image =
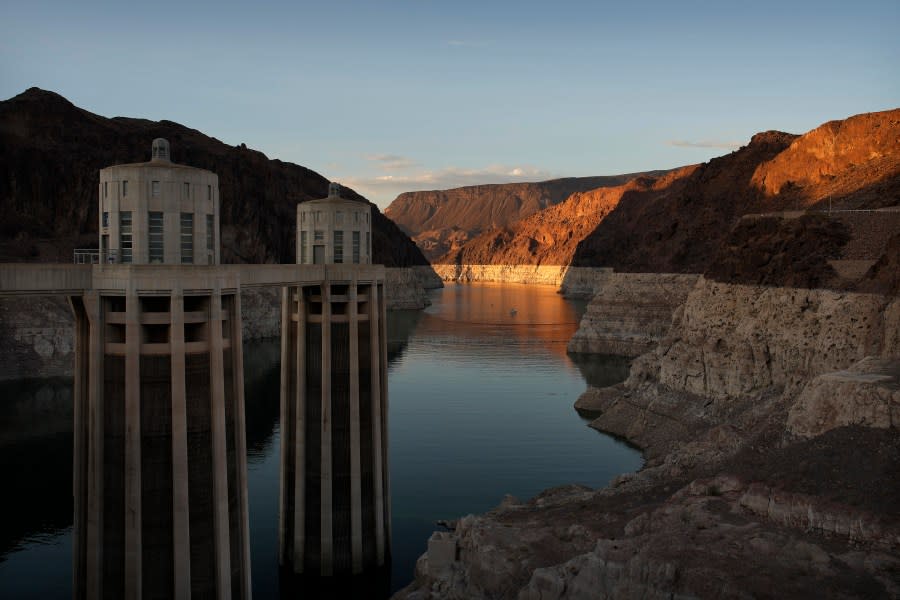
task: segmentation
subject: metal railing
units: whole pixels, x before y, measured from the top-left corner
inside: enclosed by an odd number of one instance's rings
[[[110,250],[102,251],[98,249],[74,249],[74,264],[111,264],[118,263],[118,251],[114,249]]]

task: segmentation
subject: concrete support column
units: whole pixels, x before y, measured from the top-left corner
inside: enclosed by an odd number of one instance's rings
[[[352,569],[354,573],[361,573],[363,569],[361,466],[360,415],[359,347],[358,332],[358,283],[355,273],[349,288],[348,316],[349,320],[349,350],[350,432],[351,508],[351,535]]]
[[[234,294],[232,313],[228,321],[231,327],[230,335],[233,361],[233,379],[234,417],[235,451],[238,497],[242,544],[241,595],[248,600],[252,597],[249,534],[249,512],[246,453],[246,428],[242,350],[242,320],[240,287]]]
[[[294,495],[293,568],[296,573],[304,573],[305,549],[305,522],[306,518],[305,499],[305,484],[306,480],[305,461],[306,439],[305,435],[306,419],[305,411],[306,387],[306,316],[307,308],[304,296],[304,288],[299,286],[296,288],[297,300],[297,322],[295,326],[295,362],[291,366],[296,386],[289,401],[293,403],[294,422],[293,426],[294,460]]]
[[[88,383],[87,413],[81,424],[76,421],[76,430],[87,436],[87,483],[84,537],[85,560],[84,598],[102,598],[103,534],[104,518],[103,505],[104,441],[103,430],[104,416],[103,403],[104,355],[105,347],[104,324],[102,300],[98,292],[90,291],[84,294],[83,303],[85,314],[89,322],[90,334],[88,344]]]
[[[333,563],[333,540],[332,531],[333,511],[332,488],[333,474],[332,470],[331,400],[331,284],[327,278],[321,286],[322,308],[322,354],[321,439],[321,575],[332,575]]]
[[[227,469],[226,421],[224,402],[224,366],[223,351],[221,290],[217,287],[210,296],[209,330],[210,388],[213,471],[213,508],[215,559],[218,599],[230,600],[231,596],[229,519]]]
[[[176,599],[190,599],[191,593],[190,564],[190,544],[188,458],[188,437],[186,402],[185,369],[184,304],[184,297],[181,290],[175,290],[171,296],[170,305],[171,392],[172,400],[172,454],[173,494],[173,531],[174,595]]]
[[[142,593],[141,486],[140,351],[141,342],[140,299],[136,292],[131,289],[126,297],[125,334],[125,446],[125,479],[124,483],[125,493],[125,550],[124,565],[125,593],[128,598],[139,599]],[[114,402],[120,399],[110,398]]]
[[[384,519],[385,553],[388,553],[392,543],[392,518],[389,461],[389,408],[387,350],[387,310],[384,298],[385,288],[383,283],[375,282],[372,287],[378,291],[379,303],[379,315],[378,322],[380,347],[377,357],[380,374],[381,394],[380,392],[382,417],[381,430],[383,434],[383,464],[381,476],[384,488],[384,504],[385,514]]]
[[[296,341],[291,339],[291,320],[293,287],[282,286],[280,354],[281,358],[280,373],[280,415],[282,420],[279,477],[279,496],[278,507],[279,515],[278,538],[278,560],[280,565],[284,565],[285,561],[289,558],[286,554],[286,537],[293,534],[286,531],[286,508],[285,496],[291,474],[285,469],[287,453],[291,450],[292,437],[290,429],[290,425],[287,421],[289,413],[287,410],[290,403],[294,403],[295,399],[291,393],[291,373],[292,365],[288,362],[289,353],[292,343],[296,348]]]
[[[73,411],[74,415],[73,442],[73,489],[74,511],[73,544],[73,597],[78,600],[87,599],[85,584],[87,549],[86,540],[89,442],[90,437],[88,423],[91,373],[89,372],[90,358],[90,324],[81,297],[69,297],[68,301],[75,319],[75,359]]]
[[[373,468],[375,503],[375,518],[376,556],[378,566],[383,565],[385,560],[384,483],[384,467],[382,457],[382,407],[380,355],[381,349],[379,319],[380,312],[377,283],[373,282],[370,294],[369,311],[370,353],[372,363],[371,378],[372,424],[373,456],[374,463]]]

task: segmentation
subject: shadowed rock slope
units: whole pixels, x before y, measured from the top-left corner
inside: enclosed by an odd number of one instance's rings
[[[565,178],[533,183],[516,183],[469,186],[445,190],[409,192],[400,194],[384,212],[413,238],[429,259],[433,260],[460,247],[473,237],[486,230],[506,227],[521,219],[562,201],[573,194],[598,188],[621,185],[640,175],[660,175],[664,171],[593,177]]]
[[[97,247],[97,192],[101,167],[144,160],[149,158],[150,141],[158,136],[170,140],[174,162],[207,169],[219,175],[221,208],[222,260],[229,263],[294,262],[296,203],[327,196],[328,180],[308,168],[267,158],[263,153],[241,146],[232,146],[177,123],[120,117],[106,118],[79,108],[58,94],[34,88],[0,103],[0,260],[70,261],[74,247]],[[373,205],[373,252],[375,261],[389,266],[427,265],[419,249]],[[346,196],[365,203],[366,199],[347,189]]]
[[[740,216],[752,213],[805,209],[877,209],[900,204],[900,109],[859,115],[840,121],[832,121],[802,136],[776,132],[756,134],[747,146],[701,165],[671,188],[652,195],[624,195],[619,204],[579,246],[573,261],[576,266],[610,266],[622,271],[703,272],[707,262],[723,243]]]

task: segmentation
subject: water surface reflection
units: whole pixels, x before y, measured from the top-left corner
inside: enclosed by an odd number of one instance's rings
[[[588,428],[571,406],[589,382],[599,386],[613,383],[627,375],[627,361],[614,358],[573,358],[566,355],[565,346],[577,326],[583,307],[558,297],[553,288],[488,285],[451,285],[432,294],[433,305],[425,311],[392,312],[388,314],[390,410],[390,469],[393,509],[392,572],[377,581],[348,585],[357,592],[396,590],[411,581],[414,565],[437,521],[492,508],[508,493],[526,498],[550,486],[577,482],[592,486],[605,485],[614,475],[640,467],[639,453]],[[0,383],[0,477],[15,484],[0,496],[3,518],[0,522],[0,598],[71,598],[72,522],[72,421],[70,380]],[[280,342],[272,340],[244,344],[251,568],[255,598],[310,596],[318,582],[280,578],[277,559],[279,455]]]

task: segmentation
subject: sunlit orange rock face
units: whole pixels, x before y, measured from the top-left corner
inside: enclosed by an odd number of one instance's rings
[[[436,262],[454,264],[510,264],[567,265],[571,263],[577,247],[619,203],[624,197],[645,195],[668,187],[692,169],[686,168],[659,178],[644,176],[636,178],[623,185],[575,193],[562,202],[523,219],[507,227],[492,229],[474,238],[457,251],[451,251]]]
[[[782,193],[791,193],[805,205],[815,204],[831,197],[842,199],[842,206],[872,208],[892,205],[898,203],[896,181],[890,184],[900,172],[900,109],[888,111],[862,114],[843,120],[830,121],[794,140],[789,147],[770,160],[759,165],[750,182],[769,196],[776,196]]]
[[[622,185],[640,174],[633,174],[559,179],[533,183],[516,183],[469,186],[444,190],[407,192],[399,195],[385,210],[385,214],[400,226],[418,245],[428,259],[432,261],[449,252],[454,251],[482,232],[495,228],[501,228],[564,200],[574,193],[604,187]]]
[[[775,131],[756,133],[747,145],[727,155],[656,178],[642,177],[620,186],[574,194],[562,202],[511,224],[489,229],[436,262],[471,264],[528,264],[614,267],[617,271],[703,273],[733,236],[733,229],[743,215],[778,211],[877,208],[900,205],[900,109],[859,115],[840,121],[831,121],[801,136]],[[775,282],[777,269],[758,274],[739,265],[740,253],[730,252],[731,269],[745,277]],[[798,258],[789,253],[810,246],[799,242],[781,249],[778,258],[788,265]],[[795,233],[814,237],[817,227],[788,227],[773,240]],[[801,281],[819,282],[826,274],[810,267]],[[822,265],[836,253],[822,253]],[[866,233],[853,230],[848,241]],[[757,259],[772,253],[756,252]]]

